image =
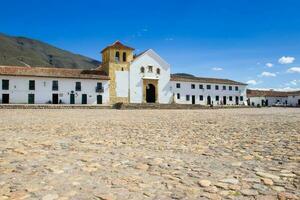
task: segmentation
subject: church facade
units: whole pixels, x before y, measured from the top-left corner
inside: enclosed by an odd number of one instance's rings
[[[126,103],[152,103],[169,104],[173,103],[184,104],[217,105],[244,105],[246,102],[246,84],[231,80],[225,79],[207,78],[184,75],[172,75],[170,65],[153,50],[150,49],[138,55],[134,55],[134,49],[123,44],[118,41],[102,49],[102,63],[98,68],[87,70],[71,69],[9,66],[0,66],[0,103],[23,104],[99,104],[110,105],[121,102]]]

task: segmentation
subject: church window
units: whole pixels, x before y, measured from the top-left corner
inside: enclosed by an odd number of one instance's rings
[[[148,72],[153,72],[153,66],[148,66]]]
[[[156,70],[157,74],[160,74],[160,69],[158,67]]]
[[[145,72],[145,68],[143,67],[141,67],[141,71],[140,69],[141,73],[143,73]]]
[[[123,52],[123,62],[126,62],[127,60],[126,52]]]
[[[115,61],[118,62],[120,61],[120,54],[118,50],[115,54]]]

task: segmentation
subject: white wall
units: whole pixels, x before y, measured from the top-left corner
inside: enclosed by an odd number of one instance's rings
[[[172,102],[172,96],[170,80],[170,65],[161,58],[152,50],[149,50],[133,61],[130,67],[130,103],[143,103],[143,78],[152,79],[158,79],[158,103],[167,104]],[[148,66],[153,66],[153,72],[148,72]],[[155,72],[158,67],[161,70],[159,75]],[[141,69],[142,65],[145,69],[145,73],[141,73]]]
[[[288,105],[295,106],[300,106],[300,102],[299,104],[300,99],[300,95],[298,96],[288,96]]]
[[[281,104],[285,104],[287,101],[287,105],[289,105],[289,102],[287,97],[249,97],[250,101],[250,103],[251,107],[254,103],[254,107],[255,106],[259,105],[262,106],[262,100],[266,101],[267,99],[268,103],[268,106],[272,106],[276,104],[278,102],[283,103]]]
[[[127,71],[118,71],[114,72],[116,73],[116,93],[117,97],[128,97],[129,83],[129,72]]]
[[[87,94],[87,104],[97,104],[97,96],[98,94],[102,95],[103,104],[108,104],[109,100],[109,89],[108,91],[109,83],[107,80],[79,79],[53,78],[34,77],[10,76],[0,76],[0,102],[2,102],[2,94],[9,94],[10,98],[10,103],[23,104],[28,104],[28,94],[35,94],[35,104],[44,104],[52,100],[52,94],[55,93],[59,94],[59,100],[66,104],[70,104],[70,95],[71,91],[74,91],[76,104],[81,104],[81,100],[82,94]],[[95,89],[97,84],[97,82],[101,82],[104,89],[104,93],[96,93]],[[9,90],[2,90],[2,79],[9,79]],[[59,87],[59,91],[52,91],[52,80],[58,80]],[[29,88],[29,80],[35,80],[35,90],[30,92]],[[75,91],[75,82],[81,82],[81,91]]]
[[[207,105],[207,97],[210,96],[211,100],[214,105],[219,105],[221,104],[223,100],[223,96],[226,96],[226,105],[236,105],[235,100],[236,96],[238,96],[239,98],[239,105],[243,105],[246,104],[246,86],[242,85],[238,85],[218,84],[205,83],[195,82],[175,81],[171,81],[172,85],[172,90],[174,94],[174,99],[176,103],[181,104],[192,104],[192,95],[196,96],[195,97],[195,104],[206,105]],[[188,102],[186,99],[186,95],[190,95],[190,99]],[[175,84],[180,83],[180,88],[177,88]],[[190,85],[195,84],[195,89],[192,89]],[[207,89],[207,85],[211,85],[211,90]],[[215,85],[216,85],[220,86],[218,90],[215,89]],[[200,101],[200,95],[204,96],[203,97],[203,101]],[[203,89],[199,89],[199,85],[203,85]],[[177,99],[177,94],[179,93],[180,95],[180,99]],[[225,85],[227,90],[223,90],[223,85]],[[219,101],[216,101],[216,96],[219,96]],[[243,101],[241,101],[239,96],[243,96]],[[234,86],[238,86],[238,90],[236,91]],[[232,96],[232,101],[229,100],[229,96]],[[232,90],[229,90],[229,86],[232,86]]]

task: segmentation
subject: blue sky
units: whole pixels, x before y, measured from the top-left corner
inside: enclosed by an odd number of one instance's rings
[[[172,73],[180,72],[191,73],[198,76],[228,78],[249,83],[250,88],[300,89],[300,0],[190,0],[182,1],[178,0],[124,1],[116,0],[112,1],[90,0],[80,1],[72,0],[28,0],[24,1],[14,0],[1,0],[0,25],[0,32],[11,35],[24,36],[41,40],[64,49],[100,60],[100,50],[117,39],[136,49],[136,53],[151,48],[160,54],[171,66]]]

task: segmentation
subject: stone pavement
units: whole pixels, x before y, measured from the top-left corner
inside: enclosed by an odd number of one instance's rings
[[[300,109],[284,108],[251,109],[194,110],[60,110],[0,110],[0,199],[40,199],[44,200],[85,199],[203,199],[300,199]]]

